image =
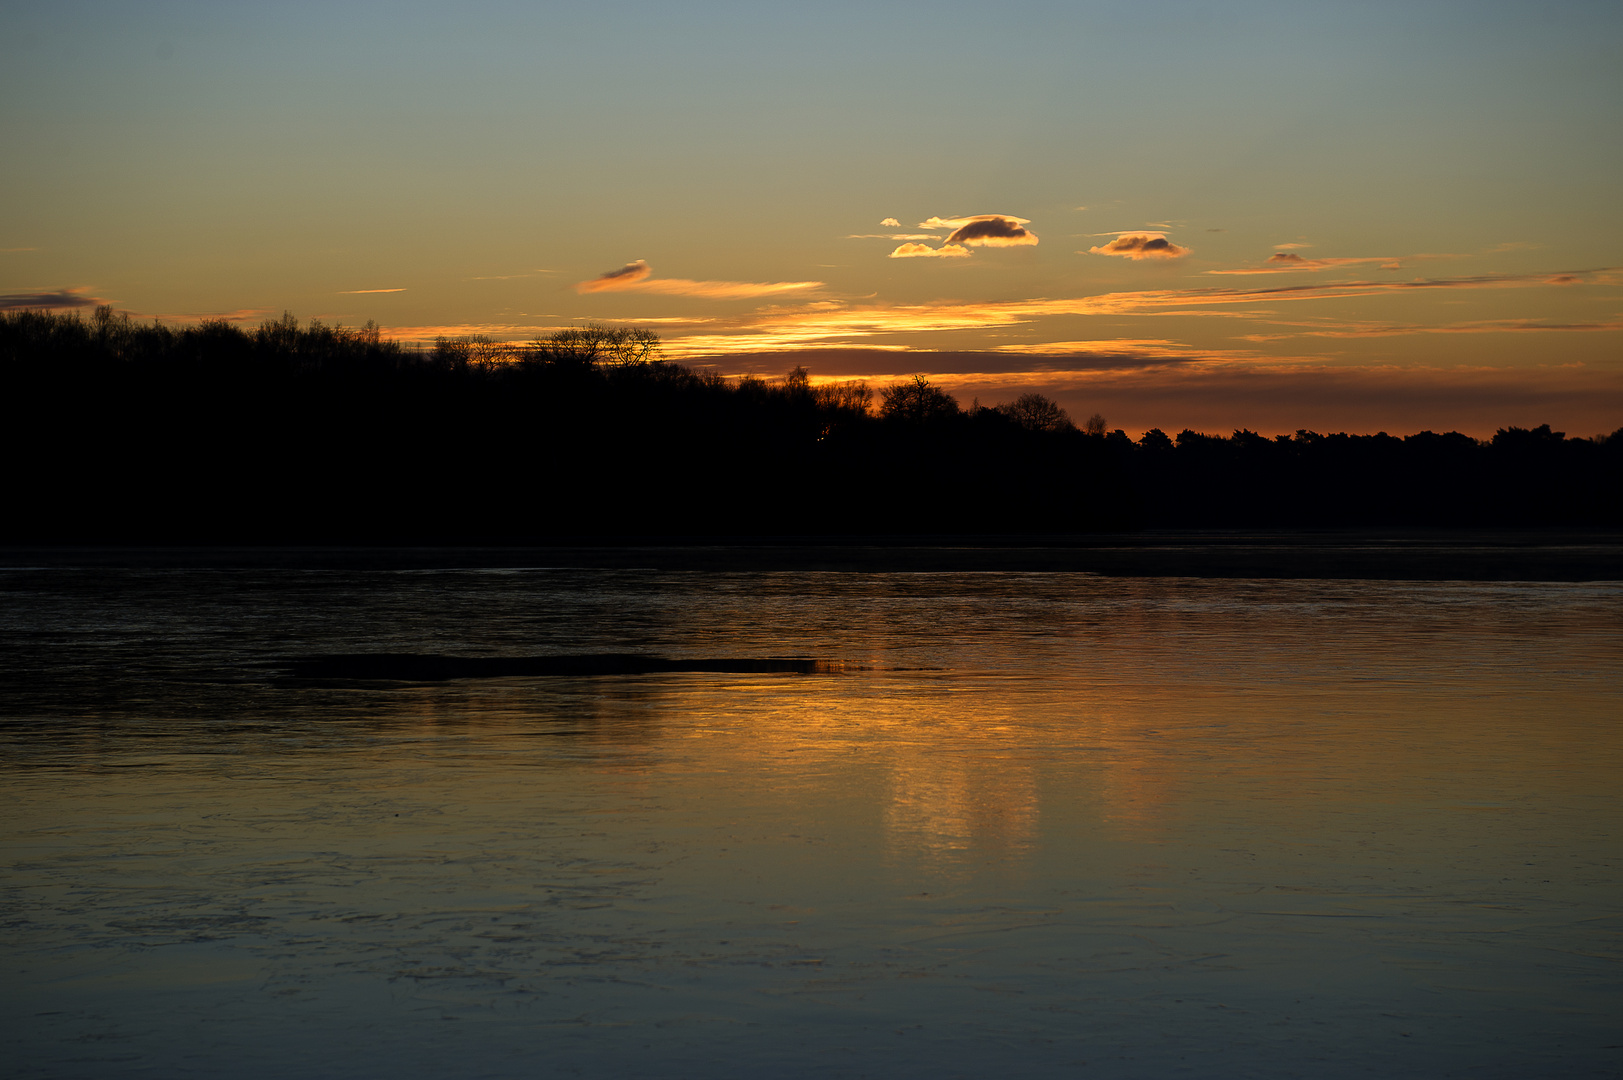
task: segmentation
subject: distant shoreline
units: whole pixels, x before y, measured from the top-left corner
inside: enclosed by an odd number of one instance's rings
[[[601,537],[535,545],[357,546],[11,546],[0,548],[0,571],[77,568],[390,571],[476,569],[586,569],[708,573],[788,571],[855,573],[1082,573],[1130,577],[1515,581],[1623,581],[1623,532],[1615,530],[1529,530],[1473,529],[1349,530],[1164,530],[1116,534],[956,535],[841,537]]]

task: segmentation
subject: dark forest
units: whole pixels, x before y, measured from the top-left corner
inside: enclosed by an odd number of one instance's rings
[[[1149,432],[1137,441],[1094,416],[1080,427],[1040,394],[970,410],[922,379],[872,390],[861,383],[814,387],[801,369],[775,380],[727,380],[661,359],[657,339],[643,331],[587,326],[521,346],[467,338],[417,350],[381,339],[376,328],[348,329],[281,318],[248,332],[221,321],[178,327],[139,324],[104,307],[91,318],[29,311],[0,315],[0,397],[9,480],[0,538],[11,543],[511,543],[600,537],[1092,532],[1148,528],[1613,527],[1623,524],[1623,435],[1572,439],[1547,427],[1503,429],[1486,442],[1455,432],[1388,435]]]

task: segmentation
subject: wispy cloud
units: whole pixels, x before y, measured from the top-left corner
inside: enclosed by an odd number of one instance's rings
[[[1363,281],[1250,288],[1216,287],[1122,292],[1070,298],[1040,298],[974,303],[945,302],[902,305],[853,305],[834,301],[757,311],[692,327],[698,333],[673,337],[667,344],[670,354],[687,356],[819,347],[832,343],[852,343],[881,336],[1008,328],[1055,316],[1146,316],[1257,317],[1272,313],[1267,309],[1236,312],[1222,309],[1245,306],[1423,292],[1544,287],[1551,275],[1543,274],[1497,275],[1403,281]],[[1607,271],[1572,271],[1572,276],[1593,278]]]
[[[746,299],[801,292],[821,287],[825,283],[817,281],[752,283],[723,281],[698,281],[683,279],[655,279],[646,261],[638,260],[619,269],[574,285],[575,291],[584,294],[603,292],[635,292],[714,299]]]
[[[500,341],[519,342],[536,340],[565,327],[561,325],[525,324],[487,322],[481,323],[405,325],[385,325],[380,330],[384,338],[411,343],[429,343],[440,337],[454,338],[484,336]]]
[[[91,307],[106,303],[103,299],[88,295],[86,288],[70,288],[58,290],[0,295],[0,310],[59,309],[69,309]]]
[[[34,252],[40,250],[36,247],[12,247],[10,248],[0,248],[0,253],[19,253]]]
[[[276,313],[276,309],[265,307],[241,308],[222,311],[191,312],[141,313],[142,317],[164,322],[192,323],[201,322],[243,322],[261,320]]]
[[[967,257],[972,254],[967,248],[956,244],[947,244],[940,248],[934,248],[922,243],[904,243],[890,253],[888,258],[954,258]]]
[[[889,228],[901,228],[901,222],[893,217],[887,217],[879,223],[880,227]]]
[[[1094,254],[1121,257],[1136,261],[1150,259],[1177,259],[1189,254],[1191,249],[1172,243],[1162,232],[1123,232],[1107,244],[1089,248],[1088,252]]]
[[[1197,349],[1180,343],[1158,340],[1079,342],[1063,353],[1027,353],[1010,350],[936,351],[844,346],[728,354],[697,365],[732,375],[757,374],[781,370],[800,361],[826,381],[857,378],[880,380],[919,374],[961,385],[972,383],[1080,382],[1107,374],[1187,367],[1250,364],[1278,367],[1311,363],[1310,358],[1270,359],[1250,349]]]
[[[1296,272],[1314,272],[1327,269],[1375,263],[1385,270],[1402,270],[1402,257],[1383,256],[1379,257],[1338,257],[1315,259],[1306,259],[1291,252],[1282,252],[1270,256],[1265,265],[1259,267],[1204,271],[1210,275],[1261,275]]]
[[[1429,334],[1479,334],[1569,332],[1602,332],[1623,330],[1623,320],[1575,322],[1559,322],[1535,319],[1502,319],[1452,323],[1439,325],[1363,323],[1274,323],[1298,328],[1284,333],[1265,333],[1242,335],[1241,340],[1265,342],[1307,337],[1351,339]]]
[[[1142,339],[1120,338],[1116,339],[1062,341],[1031,343],[1007,344],[994,347],[993,352],[1032,356],[1072,356],[1082,354],[1100,356],[1151,356],[1169,359],[1186,359],[1194,355],[1188,345],[1168,339]]]
[[[368,289],[346,290],[340,291],[339,295],[354,295],[395,293],[407,291],[405,287],[399,287],[395,288],[384,288]]]

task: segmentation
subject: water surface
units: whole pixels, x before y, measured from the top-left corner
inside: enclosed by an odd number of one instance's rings
[[[747,573],[542,569],[340,571],[284,567],[234,570],[41,567],[0,573],[0,780],[1,1054],[17,1077],[232,1076],[1615,1076],[1623,1062],[1619,968],[1623,590],[1618,584],[1136,579],[1045,573]],[[810,673],[717,670],[406,681],[288,679],[297,657],[377,652],[463,657],[637,654],[673,660],[798,657],[825,661]]]

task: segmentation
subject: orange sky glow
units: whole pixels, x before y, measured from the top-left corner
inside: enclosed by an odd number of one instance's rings
[[[721,3],[612,12],[586,5],[376,16],[370,4],[308,9],[329,30],[319,37],[182,1],[136,13],[109,3],[69,27],[45,5],[20,5],[0,52],[7,158],[0,166],[0,309],[117,310],[177,323],[217,317],[250,325],[283,312],[351,326],[375,319],[386,336],[417,344],[476,333],[519,343],[591,321],[656,330],[670,359],[731,375],[774,377],[803,364],[815,380],[884,382],[923,373],[968,403],[994,403],[1034,389],[1126,430],[1492,430],[1546,422],[1577,435],[1623,426],[1623,227],[1614,196],[1623,161],[1623,76],[1602,48],[1623,26],[1607,5],[1567,6],[1559,20],[1499,1],[1421,9],[1314,8],[1241,0],[1215,22],[1181,6],[1017,5],[999,16],[1020,27],[1021,49],[944,67],[902,48],[926,27],[973,23],[974,6],[764,12],[740,21]],[[373,41],[362,56],[336,42]],[[1137,62],[1157,55],[1154,80]]]

